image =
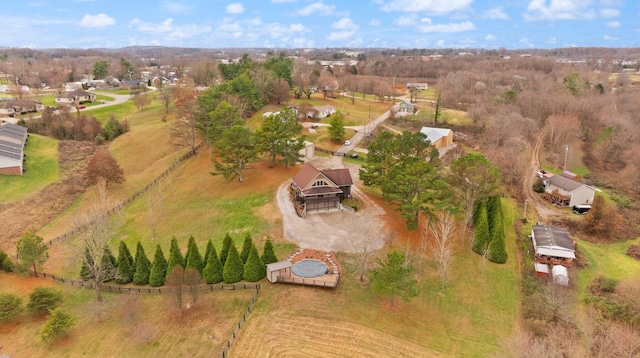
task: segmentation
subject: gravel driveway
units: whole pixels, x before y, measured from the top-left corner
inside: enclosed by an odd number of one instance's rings
[[[289,192],[289,180],[279,187],[276,197],[277,204],[282,214],[285,239],[295,243],[302,248],[309,248],[330,251],[352,252],[366,245],[368,250],[376,250],[385,244],[384,210],[366,196],[362,191],[358,190],[357,185],[362,185],[358,178],[358,170],[359,166],[350,164],[344,165],[339,157],[319,158],[310,161],[317,169],[349,167],[354,183],[351,193],[367,208],[353,213],[342,211],[320,212],[308,213],[304,219],[296,214]],[[355,226],[361,225],[366,222],[366,228],[359,227],[356,231]],[[366,239],[366,244],[361,241]]]

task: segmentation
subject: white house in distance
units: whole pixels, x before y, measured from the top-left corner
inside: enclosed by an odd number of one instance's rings
[[[592,204],[596,189],[583,183],[575,181],[560,175],[555,175],[550,178],[544,180],[545,192],[545,197],[553,202],[563,206],[567,205],[571,207],[577,205]]]
[[[96,98],[95,94],[87,91],[81,90],[73,90],[75,91],[66,92],[61,94],[55,98],[55,103],[59,105],[77,105],[81,103],[88,102],[93,102]]]
[[[23,175],[24,151],[24,146],[28,137],[27,128],[8,123],[0,126],[0,174]]]
[[[313,108],[307,115],[308,118],[312,118],[317,119],[326,118],[336,113],[336,109],[334,106],[328,105],[325,105],[321,106],[313,107]]]
[[[408,89],[413,88],[420,90],[427,90],[428,88],[428,83],[409,82],[409,83],[406,84],[406,88]]]

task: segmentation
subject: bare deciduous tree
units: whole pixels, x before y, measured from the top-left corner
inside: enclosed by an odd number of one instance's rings
[[[359,279],[362,283],[376,252],[386,241],[381,236],[388,235],[380,231],[381,223],[377,218],[369,213],[364,212],[359,212],[357,218],[351,222],[350,236],[345,242],[345,246],[342,250],[353,253],[353,260],[358,272]]]
[[[422,233],[422,237],[430,236],[428,243],[430,253],[432,257],[436,262],[438,266],[438,271],[441,281],[441,294],[444,294],[444,288],[448,278],[450,269],[454,259],[454,248],[456,240],[455,231],[455,223],[454,218],[450,213],[446,212],[437,215],[435,220],[430,221]]]
[[[108,248],[111,241],[111,234],[121,222],[120,212],[118,211],[111,217],[107,211],[113,206],[107,197],[106,180],[102,179],[97,183],[98,196],[91,209],[83,215],[75,219],[75,228],[81,238],[83,246],[77,255],[81,257],[84,265],[88,270],[90,283],[96,294],[97,301],[102,301],[101,290],[100,284],[115,277],[115,271],[112,266],[103,265],[103,256]]]
[[[183,293],[184,273],[185,275],[184,269],[181,265],[177,265],[170,271],[166,279],[165,284],[170,290],[169,294],[167,296],[168,300],[172,306],[176,308],[179,314],[180,319],[183,313]]]

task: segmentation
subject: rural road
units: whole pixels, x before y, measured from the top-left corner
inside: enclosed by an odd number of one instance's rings
[[[539,156],[546,131],[544,127],[539,133],[532,151],[529,169],[524,175],[523,184],[523,191],[526,196],[527,203],[534,208],[540,221],[547,221],[551,218],[561,216],[561,214],[552,206],[548,203],[537,193],[533,189],[533,184],[535,180],[537,180],[536,174],[540,169],[540,163]]]

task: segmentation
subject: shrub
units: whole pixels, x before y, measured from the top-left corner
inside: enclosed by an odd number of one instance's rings
[[[45,313],[54,309],[62,302],[63,298],[62,293],[56,290],[50,288],[42,287],[37,287],[29,294],[29,301],[27,305],[27,310],[32,313],[36,314],[40,314]]]
[[[21,312],[23,307],[22,306],[23,300],[19,296],[9,293],[0,293],[0,322],[9,321]]]
[[[185,269],[187,272],[190,267],[194,269],[201,274],[204,267],[204,264],[200,253],[194,238],[191,235],[188,242],[187,256],[185,258],[186,263],[185,265]]]
[[[117,260],[113,255],[108,245],[104,250],[103,254],[101,258],[101,269],[100,267],[101,275],[101,282],[107,282],[112,280],[115,278],[117,266]]]
[[[229,283],[234,283],[242,280],[243,276],[243,264],[236,249],[235,245],[230,245],[229,251],[227,259],[224,265],[223,274],[223,278],[224,282]]]
[[[116,275],[116,282],[120,284],[124,284],[132,282],[135,269],[133,258],[125,242],[121,240],[119,247],[119,252],[117,264]]]
[[[486,205],[480,205],[478,209],[478,214],[475,225],[474,239],[472,245],[473,251],[481,255],[483,254],[489,243],[491,238],[490,237],[489,231],[487,214]]]
[[[42,340],[47,343],[60,338],[66,335],[71,327],[76,323],[73,317],[60,309],[61,308],[55,308],[51,313],[46,323],[40,333]]]
[[[246,263],[252,247],[253,245],[252,239],[250,234],[246,233],[241,253],[240,252],[240,257],[244,265],[245,262]]]
[[[262,260],[265,265],[277,262],[278,260],[274,252],[272,241],[268,238],[267,237],[263,250]]]
[[[4,251],[0,250],[0,270],[7,272],[12,272],[13,270],[13,263],[10,259],[9,257]]]
[[[610,293],[614,293],[618,284],[618,280],[609,278],[602,277],[598,277],[590,284],[589,288],[589,292],[594,295],[599,296]]]
[[[135,261],[135,272],[133,276],[133,283],[137,285],[144,285],[149,283],[150,269],[150,262],[146,255],[142,246],[140,242],[138,242],[136,250]]]
[[[85,248],[85,258],[82,262],[82,265],[80,273],[80,277],[85,281],[92,280],[93,276],[92,272],[89,266],[94,264],[93,259],[90,253],[88,248]]]
[[[203,277],[204,281],[208,284],[213,284],[221,282],[223,279],[223,266],[218,257],[216,251],[214,247],[212,247],[207,258],[206,264],[203,270]]]
[[[184,267],[184,259],[180,251],[177,240],[174,236],[171,241],[170,252],[167,264],[167,277],[176,266]]]
[[[165,258],[161,248],[158,243],[154,256],[154,260],[151,268],[149,280],[149,284],[154,287],[158,287],[164,285],[166,276],[167,262]]]
[[[265,266],[260,257],[255,246],[252,246],[250,253],[244,266],[244,279],[250,282],[256,282],[263,278],[266,274],[266,270]]]
[[[222,246],[221,250],[220,257],[219,257],[222,264],[225,265],[226,261],[230,248],[233,244],[233,242],[231,236],[227,232],[224,237],[223,240]]]

